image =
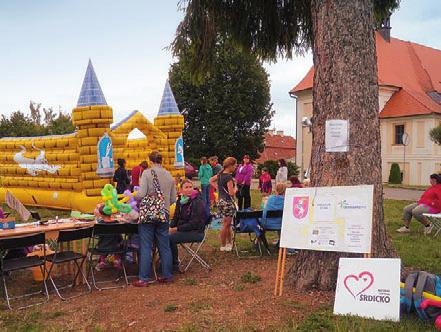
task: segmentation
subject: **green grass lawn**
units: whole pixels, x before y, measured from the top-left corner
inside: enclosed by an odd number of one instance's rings
[[[395,231],[402,223],[401,218],[403,207],[411,202],[404,201],[384,200],[385,220],[387,231],[392,240],[393,245],[401,259],[404,266],[413,270],[426,270],[433,273],[441,274],[441,247],[440,243],[441,239],[423,235],[421,225],[415,221],[411,222],[411,234],[400,234]],[[330,304],[306,316],[302,322],[295,322],[287,318],[286,324],[272,327],[270,331],[393,331],[435,331],[433,324],[420,321],[415,314],[404,317],[400,323],[382,322],[354,317],[335,317],[332,313],[332,305]],[[46,319],[42,318],[38,308],[17,312],[6,312],[0,313],[0,331],[46,331]],[[44,209],[32,209],[39,211],[43,218],[48,218],[56,215],[65,216],[67,212]],[[211,231],[207,243],[214,248],[219,246],[218,231]],[[252,208],[260,209],[261,197],[257,190],[252,190]],[[246,235],[241,235],[238,248],[243,249],[254,247]],[[199,331],[196,327],[185,331]],[[269,241],[275,238],[275,234],[269,236]],[[53,316],[62,315],[62,313],[56,312]],[[240,328],[236,331],[246,331],[247,329]],[[277,255],[273,255],[272,259],[276,259]],[[214,262],[216,257],[212,257]]]

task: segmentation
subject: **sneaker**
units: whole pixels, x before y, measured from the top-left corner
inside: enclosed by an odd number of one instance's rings
[[[231,252],[233,248],[233,245],[231,243],[227,243],[229,244],[225,244],[227,245],[225,246],[223,251],[227,252]]]
[[[434,226],[435,225],[431,224],[428,226],[424,227],[424,235],[429,235],[432,231]]]
[[[139,279],[135,281],[132,284],[132,286],[137,287],[147,287],[152,284],[156,282],[156,280],[152,280],[146,281]]]
[[[397,232],[400,233],[410,233],[410,229],[408,227],[404,226],[400,227],[402,228],[397,229]]]
[[[226,246],[222,246],[218,249],[222,252],[226,251],[225,248],[226,250]]]

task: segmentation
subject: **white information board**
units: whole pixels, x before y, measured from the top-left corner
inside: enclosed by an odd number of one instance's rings
[[[334,251],[358,253],[371,253],[371,247],[373,190],[373,185],[363,185],[359,186],[322,187],[312,188],[290,188],[286,189],[282,225],[280,246],[285,248],[317,250],[322,251]]]
[[[326,152],[348,152],[349,148],[349,124],[348,120],[327,120],[325,126],[325,148]]]
[[[334,306],[334,314],[343,315],[356,315],[361,317],[372,318],[379,320],[386,320],[399,321],[400,315],[400,273],[401,263],[400,259],[376,258],[340,258],[339,264],[337,285]]]

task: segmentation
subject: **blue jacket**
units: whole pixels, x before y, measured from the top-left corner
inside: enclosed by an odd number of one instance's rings
[[[268,218],[267,220],[266,216],[268,211],[272,211],[283,210],[284,204],[284,195],[271,195],[268,199],[267,203],[264,209],[263,210],[262,219],[261,223],[264,228],[274,230],[280,230],[281,228],[282,222],[282,218]]]

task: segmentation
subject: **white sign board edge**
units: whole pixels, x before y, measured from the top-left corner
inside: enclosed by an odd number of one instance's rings
[[[310,250],[323,251],[345,252],[354,253],[371,253],[372,229],[373,207],[373,197],[374,185],[358,185],[356,186],[343,186],[321,187],[293,188],[289,188],[286,190],[285,197],[280,243],[280,247],[285,248]],[[293,204],[290,198],[294,196],[302,196],[315,198],[321,195],[336,195],[335,192],[337,190],[350,193],[355,188],[367,192],[370,198],[369,206],[370,212],[370,222],[368,235],[367,233],[367,244],[363,250],[355,250],[351,249],[345,250],[340,247],[338,248],[319,248],[321,249],[314,248],[308,245],[304,245],[300,240],[295,237],[297,235],[290,236],[287,234],[293,231],[289,223],[291,222],[291,216],[293,213]],[[306,220],[310,215],[306,215],[305,222],[310,222]],[[353,197],[349,195],[348,198]]]
[[[399,322],[400,318],[400,283],[401,259],[397,258],[340,258],[338,272],[338,277],[334,305],[334,315],[349,315],[380,320],[387,320]]]

